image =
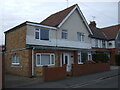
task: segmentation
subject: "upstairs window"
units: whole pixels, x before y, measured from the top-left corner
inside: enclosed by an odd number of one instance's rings
[[[35,39],[44,40],[49,40],[49,30],[43,29],[35,29]]]
[[[77,32],[77,37],[79,41],[84,41],[84,34],[83,33]]]
[[[106,48],[106,45],[104,40],[102,40],[102,48]]]
[[[68,37],[68,31],[66,30],[62,30],[62,37],[61,35],[62,39],[67,39]]]
[[[98,47],[98,41],[99,40],[95,39],[95,47]]]
[[[41,29],[40,32],[40,37],[41,35],[40,39],[43,40],[49,40],[49,30]]]
[[[16,64],[14,65],[18,64],[16,65],[20,64],[20,56],[18,55],[13,55],[12,58],[12,64]]]
[[[39,29],[35,29],[35,39],[40,39],[40,30]]]

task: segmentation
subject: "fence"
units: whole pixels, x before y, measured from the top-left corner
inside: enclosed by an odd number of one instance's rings
[[[53,67],[43,66],[43,80],[46,81],[50,81],[62,79],[66,77],[66,65],[63,65],[63,67]]]
[[[74,65],[73,63],[72,68],[72,76],[80,75],[85,74],[93,73],[98,72],[110,70],[110,64],[108,63],[97,63],[95,64],[84,64]]]

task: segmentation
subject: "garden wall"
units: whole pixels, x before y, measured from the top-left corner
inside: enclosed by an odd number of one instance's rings
[[[76,76],[79,75],[92,73],[105,71],[110,70],[110,64],[108,63],[97,63],[95,64],[78,64],[80,65],[76,64],[78,65],[73,64],[72,67],[72,76]]]
[[[57,80],[65,78],[67,74],[66,73],[66,65],[63,65],[63,67],[53,67],[43,66],[43,80],[46,81],[50,81]]]

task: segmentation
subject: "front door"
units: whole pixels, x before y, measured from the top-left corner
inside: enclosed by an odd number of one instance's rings
[[[66,71],[69,72],[71,71],[71,67],[70,60],[70,55],[68,53],[64,53],[63,56],[63,64],[66,64]]]

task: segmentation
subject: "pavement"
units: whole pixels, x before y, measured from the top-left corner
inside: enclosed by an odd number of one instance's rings
[[[101,72],[97,73],[90,74],[77,76],[75,77],[67,77],[64,79],[55,81],[47,82],[43,82],[42,78],[41,77],[37,77],[31,78],[24,77],[13,75],[6,75],[5,82],[5,87],[8,88],[78,88],[82,87],[83,88],[86,84],[89,89],[90,86],[88,84],[96,83],[91,87],[94,87],[98,85],[97,83],[102,86],[106,87],[106,88],[108,87],[109,89],[110,86],[106,86],[108,82],[110,82],[114,81],[115,82],[110,85],[112,86],[110,87],[117,88],[118,86],[118,75],[120,75],[120,72],[118,72],[119,67],[117,66],[111,66],[110,69],[110,71]],[[100,83],[99,84],[99,82],[103,81],[104,79],[104,85]]]

